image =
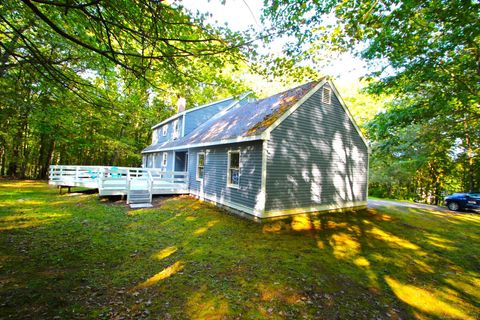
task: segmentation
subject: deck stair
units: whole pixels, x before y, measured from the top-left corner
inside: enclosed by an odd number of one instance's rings
[[[145,204],[143,205],[151,204],[152,200],[152,188],[153,184],[152,179],[152,175],[148,170],[146,173],[139,176],[133,177],[129,177],[128,183],[127,196],[127,204]]]

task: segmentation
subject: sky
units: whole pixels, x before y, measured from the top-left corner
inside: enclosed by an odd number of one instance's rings
[[[173,3],[180,3],[188,9],[194,12],[198,11],[202,13],[209,12],[213,15],[208,22],[214,24],[218,24],[223,25],[226,21],[229,27],[235,31],[242,31],[251,26],[260,31],[262,27],[260,17],[263,4],[263,0],[226,0],[225,5],[222,5],[220,0],[183,0],[179,1],[173,1]],[[346,53],[339,56],[336,60],[331,62],[326,68],[322,69],[323,74],[332,76],[336,78],[335,82],[343,86],[348,86],[357,83],[359,78],[367,73],[366,63],[350,54]],[[281,50],[281,44],[273,45],[270,50],[275,51]]]

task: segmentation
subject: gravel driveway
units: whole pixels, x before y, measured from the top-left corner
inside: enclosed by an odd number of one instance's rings
[[[368,207],[373,208],[379,207],[382,206],[396,206],[413,208],[422,209],[427,209],[445,212],[452,212],[449,210],[445,207],[433,205],[423,204],[420,203],[404,202],[388,200],[368,200]]]

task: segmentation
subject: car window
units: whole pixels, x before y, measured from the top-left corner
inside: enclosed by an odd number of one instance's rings
[[[480,198],[480,193],[470,193],[469,196],[475,198]]]

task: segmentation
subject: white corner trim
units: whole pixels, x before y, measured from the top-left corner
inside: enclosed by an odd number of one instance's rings
[[[265,214],[266,202],[266,187],[267,171],[268,149],[268,140],[264,140],[262,144],[262,156],[261,179],[261,184],[260,191],[255,207],[255,211],[260,215],[258,216],[262,216]]]
[[[328,81],[335,95],[339,101],[342,107],[348,116],[351,122],[354,126],[357,132],[361,138],[367,148],[369,154],[371,152],[370,147],[366,139],[357,124],[349,110],[340,94],[331,80]]]
[[[263,132],[261,136],[262,136],[263,140],[269,138],[271,132],[286,119],[296,110],[307,100],[326,83],[328,81],[324,79],[313,88],[306,94],[296,103],[291,107],[281,116],[269,127]]]
[[[357,207],[367,207],[367,201],[350,201],[348,202],[331,204],[327,204],[309,207],[297,208],[286,209],[272,210],[266,211],[262,218],[276,217],[281,216],[298,214],[305,213],[319,212],[333,210],[342,210],[342,209],[346,210]]]

